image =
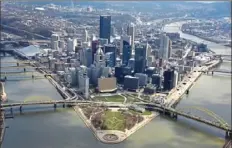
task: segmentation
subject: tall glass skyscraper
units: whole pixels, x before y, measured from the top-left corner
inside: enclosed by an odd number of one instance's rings
[[[116,46],[111,44],[108,44],[104,46],[104,51],[105,55],[107,53],[113,53],[109,55],[111,56],[110,57],[111,63],[109,67],[114,67],[116,64]]]
[[[132,52],[132,48],[129,44],[128,42],[124,41],[123,42],[123,52],[122,61],[123,65],[126,65],[127,67],[128,63],[128,62],[131,57]]]
[[[139,44],[135,46],[135,65],[134,69],[135,73],[143,73],[145,71],[146,65],[146,59],[147,49],[147,45],[141,44]]]
[[[100,32],[99,37],[102,38],[108,39],[108,43],[110,43],[111,28],[111,16],[106,15],[102,15],[101,17],[100,15]]]

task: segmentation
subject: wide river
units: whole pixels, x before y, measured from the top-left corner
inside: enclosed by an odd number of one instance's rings
[[[29,113],[17,116],[13,119],[7,119],[6,123],[9,127],[6,131],[3,143],[3,148],[93,148],[155,148],[153,147],[162,148],[221,148],[224,143],[224,132],[184,118],[179,117],[177,121],[170,120],[162,117],[158,117],[144,127],[139,130],[122,143],[110,145],[102,143],[96,140],[92,133],[84,124],[72,109],[61,109],[57,112],[52,111]],[[187,108],[194,106],[202,107],[211,110],[217,114],[231,125],[231,76],[219,75],[211,76],[203,75],[196,83],[190,91],[189,96],[184,96],[178,108],[186,107]],[[49,98],[58,100],[62,98],[49,82],[45,79],[40,80],[14,81],[7,81],[5,84],[5,88],[8,95],[9,102],[36,100],[40,99],[44,100]],[[223,53],[230,52],[230,48],[225,47],[217,44],[205,41],[211,49],[217,52]],[[193,36],[181,33],[181,37],[202,43],[203,40]],[[169,32],[173,32],[179,31],[178,27],[164,27],[165,31]],[[206,113],[193,110],[190,111],[209,119]],[[223,63],[220,68],[224,69],[228,69],[231,67],[231,63]],[[6,57],[1,61],[12,61],[16,59]]]

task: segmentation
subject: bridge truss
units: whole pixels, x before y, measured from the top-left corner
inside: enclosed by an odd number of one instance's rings
[[[202,112],[212,119],[213,119],[212,122],[212,123],[217,124],[218,124],[223,127],[226,128],[230,129],[230,127],[228,123],[222,118],[213,112],[205,108],[200,107],[196,106],[187,106],[189,107],[185,107],[176,109],[176,111],[184,113],[186,113],[186,111],[188,111],[187,114],[194,116],[195,116],[197,115],[193,115],[194,110],[195,111],[199,111]]]

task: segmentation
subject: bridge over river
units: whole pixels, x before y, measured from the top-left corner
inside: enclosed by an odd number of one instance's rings
[[[158,104],[152,103],[138,102],[135,104],[144,106],[147,109],[152,109],[158,111],[159,111],[164,114],[162,115],[167,115],[171,117],[172,118],[177,119],[177,116],[182,116],[186,118],[194,120],[219,129],[226,131],[226,139],[231,139],[232,137],[232,131],[230,126],[221,118],[211,111],[203,108],[197,107],[189,107],[204,112],[208,115],[214,119],[215,120],[208,120],[201,117],[195,115],[190,112],[187,112],[183,110],[179,109],[175,109],[170,107],[166,107]],[[51,105],[56,109],[58,104],[63,105],[63,107],[67,106],[72,106],[80,104],[83,104],[100,105],[112,107],[120,107],[118,108],[124,107],[128,107],[132,104],[123,104],[112,102],[99,102],[84,100],[62,100],[58,101],[48,101],[28,102],[15,103],[7,104],[2,104],[1,106],[3,110],[5,110],[10,107],[11,112],[13,112],[13,108],[18,107],[19,107],[20,113],[22,113],[22,108],[23,106],[42,105]]]

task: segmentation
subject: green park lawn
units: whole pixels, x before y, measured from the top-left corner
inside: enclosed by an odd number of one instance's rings
[[[128,110],[133,114],[146,115],[151,115],[153,113],[150,111],[144,110],[146,111],[142,113],[132,110]]]
[[[107,102],[124,102],[124,98],[122,96],[118,95],[113,95],[115,96],[95,96],[93,100],[95,100]]]
[[[115,130],[124,131],[126,127],[125,126],[125,118],[123,114],[120,113],[122,112],[115,112],[109,111],[105,111],[103,119],[103,124],[106,128],[108,130]]]
[[[153,113],[150,111],[145,110],[147,111],[144,112],[140,114],[143,115],[151,115]]]

